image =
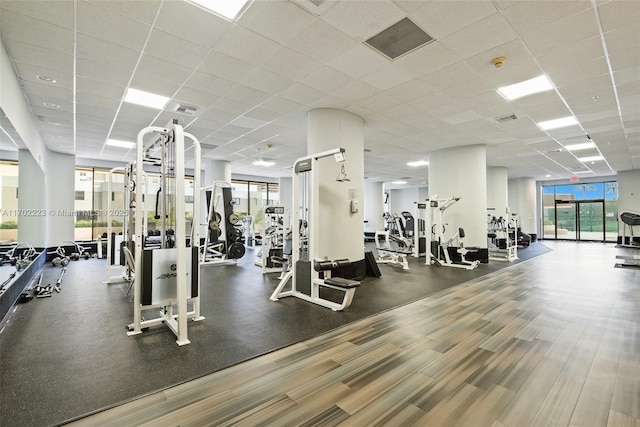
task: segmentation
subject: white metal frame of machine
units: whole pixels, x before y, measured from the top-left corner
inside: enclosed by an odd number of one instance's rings
[[[469,251],[465,248],[461,246],[458,250],[462,259],[461,263],[453,263],[448,252],[448,246],[452,241],[460,239],[460,231],[446,241],[444,238],[444,223],[443,221],[444,211],[460,200],[460,197],[453,197],[440,200],[436,194],[428,200],[430,208],[430,218],[431,230],[426,234],[430,237],[432,233],[436,244],[438,252],[441,253],[444,259],[440,258],[437,254],[433,254],[431,246],[431,238],[427,239],[426,246],[427,251],[425,264],[473,270],[479,266],[480,261],[466,261],[465,254]]]
[[[319,192],[319,174],[317,163],[320,159],[333,156],[337,162],[343,162],[345,150],[341,147],[326,151],[300,158],[294,162],[292,181],[293,201],[293,234],[291,262],[291,269],[284,276],[270,297],[272,301],[291,296],[338,311],[345,309],[351,304],[356,289],[360,283],[352,280],[330,277],[330,268],[344,266],[350,261],[340,260],[332,261],[315,259],[314,256],[320,252],[319,243],[320,225]],[[320,297],[320,287],[327,287],[344,292],[343,300],[339,303]],[[295,227],[303,228],[306,223],[306,244],[307,252],[306,257],[301,259],[304,235]],[[301,281],[309,282],[310,288],[310,295],[299,290]],[[308,268],[310,277],[307,277],[302,265],[309,262]],[[291,280],[291,290],[284,290],[284,287]]]
[[[135,233],[138,237],[135,242],[134,313],[134,322],[128,326],[129,330],[128,335],[136,335],[142,333],[142,329],[153,325],[165,324],[177,337],[177,344],[181,346],[189,343],[187,328],[187,319],[197,321],[205,319],[200,313],[200,279],[197,257],[197,248],[199,241],[200,194],[196,189],[200,188],[200,173],[194,173],[193,216],[190,239],[191,247],[191,263],[188,258],[186,221],[185,220],[185,171],[185,138],[192,140],[194,152],[194,171],[201,171],[200,144],[194,136],[185,132],[181,126],[175,123],[167,127],[152,126],[142,129],[137,135],[137,154],[134,166],[135,188],[143,189],[146,173],[143,167],[148,159],[148,152],[160,144],[162,156],[160,160],[163,194],[163,202],[160,206],[160,219],[163,226],[168,213],[166,202],[170,175],[175,185],[175,248],[168,248],[164,245],[167,241],[164,228],[161,235],[161,249],[145,249],[144,226],[147,212],[142,197],[138,198],[135,207]],[[167,279],[167,289],[160,293],[157,301],[142,304],[143,287],[154,286],[157,279]],[[164,260],[145,263],[145,267],[167,266],[167,272],[155,278],[155,272],[150,276],[143,270],[143,257],[153,253]],[[142,311],[159,308],[157,318],[143,320]],[[149,134],[157,134],[160,136],[145,144],[144,137]],[[169,139],[173,142],[171,151],[167,149]],[[193,310],[188,312],[188,302],[191,302]],[[196,295],[193,295],[194,280],[198,280],[195,285]],[[187,288],[191,280],[191,289]]]
[[[281,263],[275,262],[272,257],[272,253],[273,249],[281,251],[279,257],[282,258],[282,253],[285,243],[285,238],[288,233],[288,210],[282,206],[267,206],[264,211],[264,218],[262,228],[262,232],[261,247],[256,254],[255,265],[261,267],[263,274],[277,272],[281,272],[282,268]]]
[[[109,284],[115,281],[125,281],[130,282],[133,278],[132,273],[126,264],[121,266],[118,259],[118,264],[112,264],[114,261],[111,256],[113,243],[112,235],[113,231],[112,222],[112,213],[116,211],[112,206],[112,201],[111,196],[113,190],[112,186],[114,173],[122,172],[126,174],[127,168],[123,167],[115,167],[110,170],[108,174],[107,189],[107,219],[107,228],[106,269],[107,274],[105,284]],[[123,187],[124,194],[123,201],[122,213],[131,214],[127,205],[128,199],[126,178]],[[128,215],[123,222],[123,229],[122,238],[127,235]],[[98,253],[101,253],[102,242],[98,241]],[[120,271],[121,275],[112,275],[112,270]]]
[[[518,260],[517,249],[517,232],[518,226],[516,218],[510,218],[511,214],[507,207],[505,217],[496,217],[490,213],[488,223],[488,248],[490,260],[512,262]],[[504,248],[499,244],[504,241]]]

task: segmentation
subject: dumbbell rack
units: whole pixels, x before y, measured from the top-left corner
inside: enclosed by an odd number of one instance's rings
[[[207,207],[207,220],[205,224],[207,228],[200,256],[200,265],[237,263],[237,259],[245,255],[245,247],[243,243],[242,230],[235,226],[240,223],[240,217],[234,211],[231,184],[223,181],[215,181],[212,185],[201,188],[206,193]]]

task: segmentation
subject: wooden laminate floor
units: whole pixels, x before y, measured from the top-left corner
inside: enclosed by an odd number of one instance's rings
[[[155,426],[252,425],[447,426],[619,426],[640,427],[640,270],[613,268],[619,250],[609,245],[544,242],[554,248],[552,252],[437,293],[420,301],[355,322],[320,336],[77,421],[72,425]]]

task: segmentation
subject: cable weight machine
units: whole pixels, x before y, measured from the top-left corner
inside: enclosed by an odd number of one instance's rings
[[[199,190],[193,193],[193,217],[190,236],[187,232],[185,205],[185,138],[191,139],[194,156],[194,189],[198,189],[200,180],[200,144],[195,137],[185,132],[180,125],[174,123],[166,127],[150,126],[138,132],[136,161],[133,165],[131,176],[135,178],[129,183],[135,205],[134,225],[135,229],[134,281],[134,322],[128,325],[128,335],[137,335],[150,326],[165,324],[177,337],[177,345],[188,345],[187,319],[204,320],[200,313],[200,283],[198,258],[199,228],[193,224],[199,224]],[[150,175],[149,166],[159,166],[160,186],[155,204],[148,209],[151,197],[135,197],[135,191],[145,189]],[[147,248],[147,213],[155,208],[155,216],[159,221],[155,228],[159,231],[159,244]],[[143,321],[142,311],[156,310],[156,317]],[[154,133],[157,137],[145,144],[144,137]],[[152,157],[157,151],[160,157]],[[188,311],[189,302],[193,310]],[[125,246],[125,254],[129,249]]]

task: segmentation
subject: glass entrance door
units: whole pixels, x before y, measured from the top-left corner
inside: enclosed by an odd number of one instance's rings
[[[587,241],[605,241],[604,210],[604,201],[577,201],[578,223],[578,240]]]
[[[605,241],[604,208],[604,201],[578,201],[556,200],[555,207],[556,218],[555,219],[555,234],[556,239],[567,240],[595,241]]]

